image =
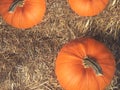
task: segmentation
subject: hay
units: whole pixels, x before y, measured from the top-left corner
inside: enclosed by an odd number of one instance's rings
[[[110,2],[106,9],[103,12],[96,16],[92,17],[83,17],[79,16],[72,11],[69,6],[66,0],[47,0],[47,9],[46,13],[42,22],[35,26],[26,30],[20,30],[9,25],[4,22],[0,16],[0,72],[0,90],[62,90],[61,86],[59,84],[56,79],[56,77],[54,71],[54,65],[57,54],[64,43],[66,43],[71,40],[79,37],[86,36],[90,36],[106,44],[111,50],[116,58],[117,66],[116,74],[115,75],[113,80],[108,88],[108,90],[119,90],[120,88],[120,71],[119,73],[120,67],[120,44],[119,46],[120,40],[120,35],[119,37],[120,31],[120,1],[118,0],[110,0]]]

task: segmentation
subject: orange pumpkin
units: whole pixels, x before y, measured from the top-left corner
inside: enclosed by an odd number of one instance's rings
[[[21,29],[29,28],[39,23],[42,19],[45,13],[46,9],[46,4],[45,0],[0,0],[0,13],[5,21],[9,24],[17,28],[23,28]]]
[[[98,41],[92,38],[88,37],[89,38],[82,38],[76,39],[64,45],[63,47],[58,54],[56,61],[56,63],[55,72],[58,80],[62,87],[66,90],[105,90],[105,89],[110,83],[114,75],[115,71],[115,62],[114,57],[110,51],[105,45]]]
[[[98,14],[103,11],[103,8],[104,10],[108,3],[108,0],[68,0],[68,2],[73,11],[75,11],[78,15],[83,16],[93,16]]]

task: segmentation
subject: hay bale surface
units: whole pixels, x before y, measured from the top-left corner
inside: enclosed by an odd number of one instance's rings
[[[62,46],[69,41],[79,37],[88,36],[94,37],[96,39],[106,44],[106,45],[113,53],[115,57],[117,65],[117,69],[113,80],[107,90],[120,90],[120,36],[120,1],[118,0],[110,0],[109,4],[105,10],[103,12],[96,16],[92,17],[83,17],[79,16],[71,10],[69,5],[66,0],[47,0],[47,10],[45,14],[44,18],[41,23],[31,28],[24,30],[18,29],[13,27],[9,25],[0,17],[0,90],[62,90],[62,88],[57,81],[56,78],[54,70],[55,66],[55,61],[57,54]]]

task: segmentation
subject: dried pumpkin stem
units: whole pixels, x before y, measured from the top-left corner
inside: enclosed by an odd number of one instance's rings
[[[8,11],[10,12],[8,13],[13,13],[17,6],[19,7],[23,7],[24,3],[24,0],[14,0],[12,4],[10,6]]]
[[[88,57],[85,57],[83,61],[83,64],[85,68],[89,68],[90,67],[95,71],[96,75],[100,76],[104,74],[103,73],[102,69],[98,63],[92,58]]]

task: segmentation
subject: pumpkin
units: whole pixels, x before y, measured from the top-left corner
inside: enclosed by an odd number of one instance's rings
[[[0,3],[0,13],[3,18],[6,22],[14,27],[18,28],[22,28],[23,29],[32,27],[40,22],[44,16],[46,9],[46,4],[45,0],[1,0]]]
[[[72,10],[76,12],[78,15],[83,16],[93,16],[97,15],[101,12],[103,11],[103,8],[104,10],[108,3],[108,0],[68,0],[68,2]]]
[[[62,87],[66,90],[105,90],[105,89],[110,83],[113,78],[115,71],[115,60],[113,55],[109,49],[102,43],[92,38],[88,37],[83,37],[85,38],[80,38],[73,40],[68,43],[64,45],[58,54],[55,64],[55,71],[57,78],[58,81]]]

